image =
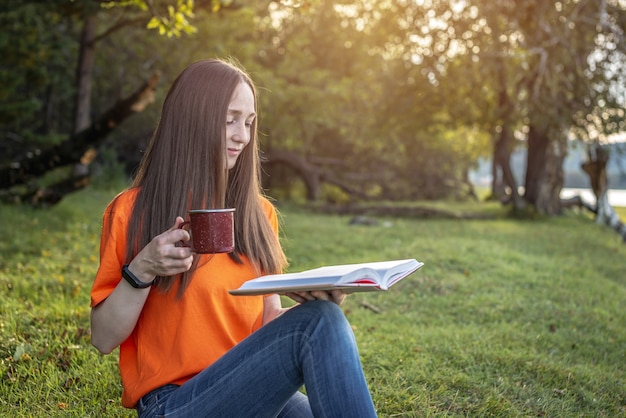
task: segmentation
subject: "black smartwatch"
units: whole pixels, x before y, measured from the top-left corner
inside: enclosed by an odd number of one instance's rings
[[[142,282],[128,269],[128,265],[124,265],[122,269],[122,276],[132,287],[141,289],[149,287],[154,284],[154,279],[150,282]]]

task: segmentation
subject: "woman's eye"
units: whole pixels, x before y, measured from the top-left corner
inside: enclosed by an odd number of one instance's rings
[[[232,125],[238,122],[238,120],[237,119],[233,119],[231,120],[227,120],[226,123],[228,125]],[[249,121],[251,122],[246,121],[245,124],[245,125],[247,128],[251,128],[254,122],[255,121]]]

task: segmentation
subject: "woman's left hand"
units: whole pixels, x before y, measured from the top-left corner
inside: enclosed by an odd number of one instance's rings
[[[289,292],[284,295],[290,298],[299,303],[304,303],[308,301],[315,300],[325,300],[333,302],[340,306],[343,303],[347,295],[343,291],[339,290],[325,291],[317,290],[319,291],[299,292]]]

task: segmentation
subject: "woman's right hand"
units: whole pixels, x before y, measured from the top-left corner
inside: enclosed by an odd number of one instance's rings
[[[190,238],[189,232],[183,229],[179,228],[184,221],[182,217],[177,217],[173,226],[169,229],[151,240],[136,256],[129,265],[129,269],[142,281],[148,282],[152,280],[157,276],[173,276],[188,271],[191,267],[193,260],[193,254],[189,247],[177,246],[182,241],[188,241]]]

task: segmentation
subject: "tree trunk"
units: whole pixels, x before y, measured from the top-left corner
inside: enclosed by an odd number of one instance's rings
[[[612,206],[608,203],[608,179],[606,170],[606,166],[610,155],[600,146],[596,146],[588,149],[588,161],[583,164],[582,168],[589,176],[592,189],[596,198],[596,222],[599,224],[604,224],[609,226],[617,232],[626,243],[626,225],[623,224]]]
[[[606,171],[606,167],[609,157],[608,153],[600,146],[590,146],[587,153],[588,157],[588,161],[582,164],[582,169],[589,176],[592,189],[597,201],[603,193],[608,189],[608,179]]]
[[[610,227],[619,234],[624,242],[626,242],[626,225],[622,222],[612,206],[608,203],[608,190],[605,190],[599,197],[597,203],[597,211],[596,222]]]
[[[491,166],[492,181],[491,190],[491,199],[495,200],[499,200],[503,198],[506,194],[506,189],[501,171],[495,155],[496,153],[497,143],[498,139],[494,144],[493,156]]]
[[[284,164],[294,169],[294,170],[304,182],[307,190],[307,200],[312,201],[317,200],[320,192],[320,180],[321,172],[315,167],[307,162],[305,158],[293,152],[278,150],[273,150],[264,154],[265,164],[269,165],[278,164]]]
[[[74,118],[74,128],[73,133],[75,134],[87,128],[91,122],[91,104],[92,78],[94,62],[94,40],[95,28],[97,20],[95,15],[88,15],[84,21],[80,41],[80,47],[76,73],[76,84],[77,88],[75,101]]]
[[[534,126],[530,126],[528,135],[527,152],[527,165],[525,179],[525,184],[524,197],[527,202],[534,205],[539,198],[540,190],[540,183],[544,176],[545,160],[546,158],[547,138],[543,133],[538,131]]]
[[[81,34],[79,54],[76,72],[76,84],[77,88],[74,107],[74,122],[73,135],[87,128],[91,123],[91,110],[92,76],[93,72],[95,48],[94,41],[96,22],[97,22],[96,15],[90,14],[85,17]],[[96,153],[95,149],[91,147],[74,166],[72,175],[72,179],[69,179],[70,183],[85,185],[89,183],[90,177],[90,173],[89,166],[95,157]],[[79,182],[72,182],[73,179],[83,180]]]
[[[524,198],[530,204],[542,215],[557,215],[561,213],[560,194],[564,181],[563,164],[567,151],[567,137],[560,135],[550,140],[547,128],[540,129],[530,124],[528,136],[527,168],[526,172]]]
[[[294,152],[274,149],[264,154],[265,165],[284,164],[292,168],[296,173],[304,182],[307,190],[306,197],[308,201],[317,201],[320,195],[321,183],[324,182],[338,187],[346,193],[351,196],[363,199],[367,198],[366,194],[356,189],[350,185],[336,178],[326,171],[311,163],[306,159],[300,155]]]
[[[498,108],[500,124],[501,129],[494,144],[494,152],[493,156],[494,166],[494,180],[493,193],[494,197],[501,197],[500,191],[496,182],[496,175],[499,167],[502,177],[502,184],[505,191],[507,186],[510,190],[509,196],[516,211],[522,209],[525,205],[523,200],[519,195],[517,183],[513,175],[510,164],[510,158],[513,147],[513,134],[510,128],[514,106],[511,101],[507,89],[507,75],[505,62],[501,59],[498,66],[499,89],[498,98]]]
[[[503,125],[494,146],[494,155],[493,157],[495,169],[499,168],[501,172],[503,185],[510,189],[510,194],[511,200],[516,210],[524,208],[524,204],[523,200],[520,196],[518,190],[517,183],[514,177],[510,164],[510,160],[512,145],[512,134],[508,126]],[[494,192],[494,196],[497,196]]]

